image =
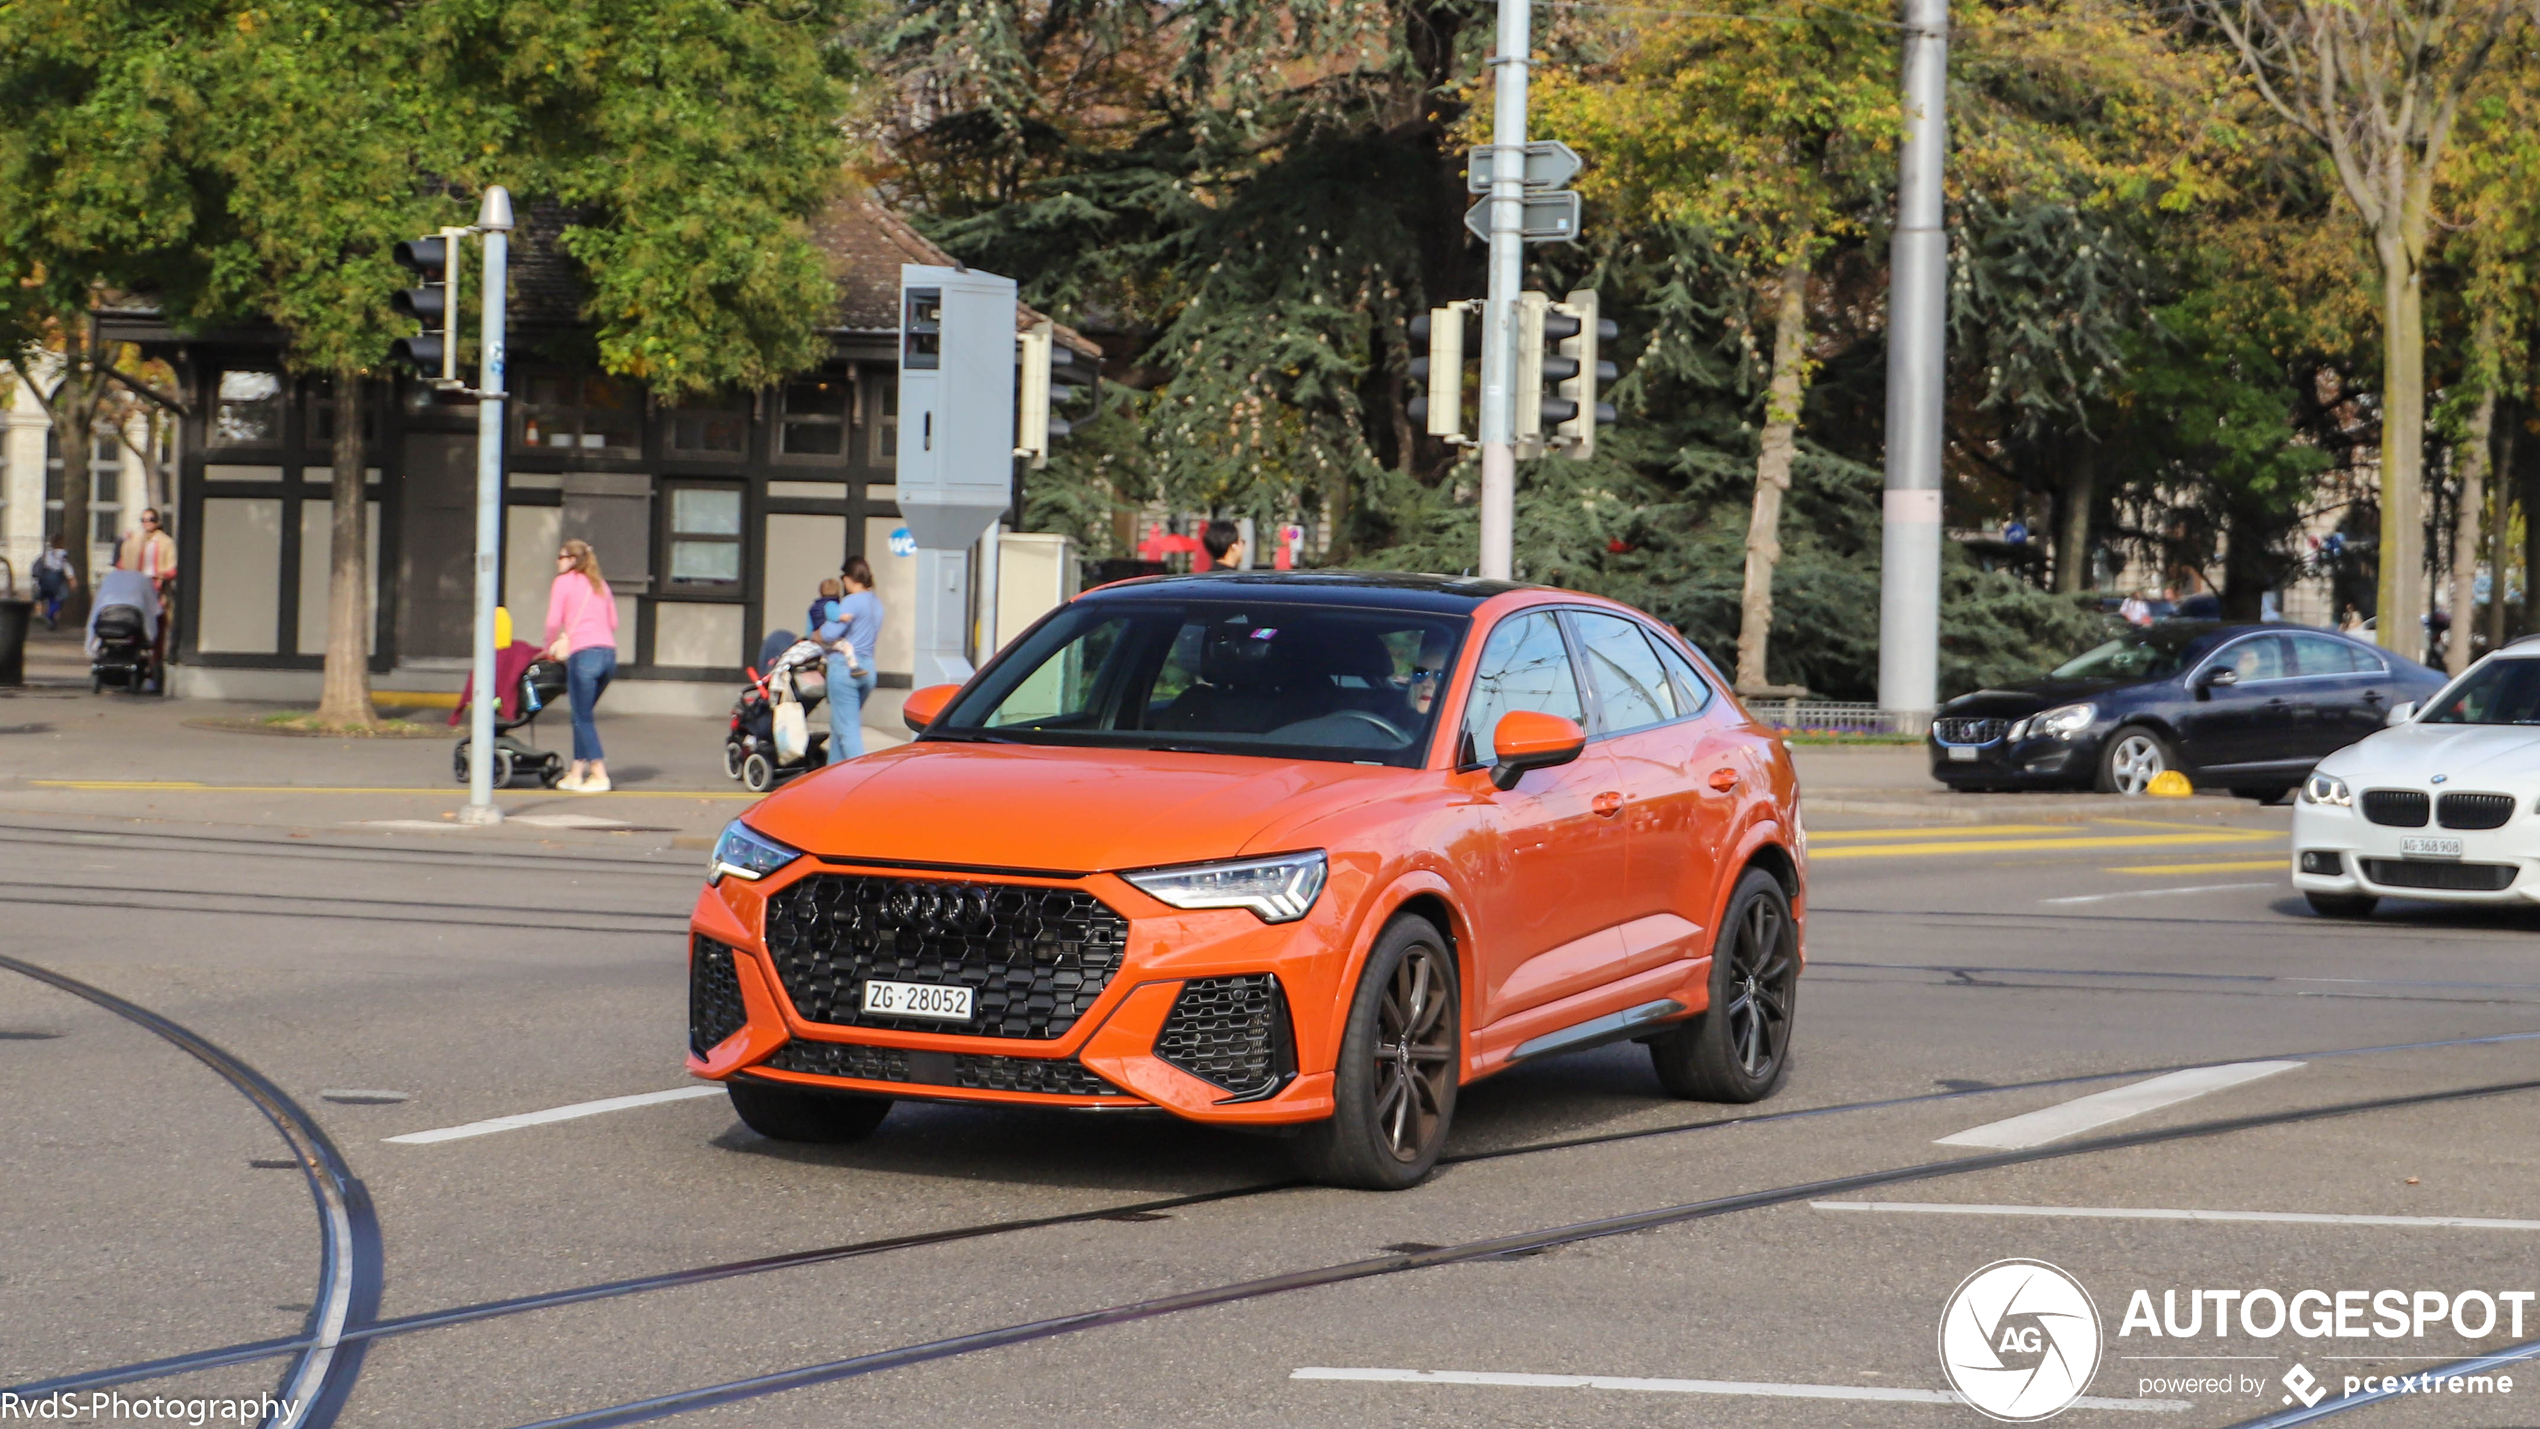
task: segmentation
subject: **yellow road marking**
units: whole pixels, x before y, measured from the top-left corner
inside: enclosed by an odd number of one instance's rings
[[[2108,872],[2141,875],[2197,874],[2212,872],[2226,872],[2280,870],[2288,866],[2287,859],[2281,857],[2263,860],[2145,865],[2110,868]]]
[[[1811,861],[1880,857],[1898,857],[1969,853],[2028,853],[2132,847],[2171,846],[2207,843],[2243,843],[2284,838],[2275,831],[2212,830],[2207,832],[2166,835],[2126,835],[2050,840],[1958,840],[1896,845],[1811,850]]]
[[[2081,831],[2081,824],[2007,824],[1970,827],[1947,825],[1889,829],[1853,829],[1812,831],[1809,836],[1811,844],[1837,840],[1898,838],[1928,838],[1937,833],[1963,830],[1971,835],[1983,837],[2018,834],[2069,833]]]
[[[458,795],[464,792],[459,786],[316,786],[280,785],[246,786],[216,785],[188,781],[40,780],[27,781],[34,787],[87,791],[124,791],[190,793]],[[617,789],[597,794],[579,794],[568,791],[527,790],[501,791],[525,794],[534,793],[572,799],[608,797],[728,799],[754,800],[762,796],[744,791]]]

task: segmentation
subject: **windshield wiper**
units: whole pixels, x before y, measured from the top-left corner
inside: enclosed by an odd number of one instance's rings
[[[920,735],[922,739],[959,742],[1010,744],[1019,744],[1025,742],[1009,736],[982,731],[935,731],[929,730]]]

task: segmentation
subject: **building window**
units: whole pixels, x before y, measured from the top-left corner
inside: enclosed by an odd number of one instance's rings
[[[120,539],[120,446],[111,433],[98,433],[92,448],[89,509],[92,546],[107,548],[110,553]],[[46,436],[45,495],[47,535],[60,531],[64,484],[63,466],[58,434],[48,429]]]
[[[528,380],[515,440],[520,448],[603,456],[635,457],[641,452],[642,400],[639,392],[630,385],[602,377],[534,376]]]
[[[681,456],[732,457],[746,453],[751,414],[746,398],[717,397],[698,400],[671,410],[668,423],[668,449]]]
[[[779,454],[787,457],[838,458],[845,453],[853,384],[842,377],[791,382],[783,386]]]
[[[882,468],[893,468],[896,462],[898,427],[897,385],[894,381],[869,383],[871,394],[868,408],[871,446],[868,455],[869,465]]]
[[[743,492],[736,485],[668,485],[668,580],[672,588],[695,593],[739,594],[742,573]]]
[[[210,425],[209,442],[216,446],[278,445],[283,439],[283,384],[279,374],[268,371],[231,369],[219,372],[216,401]]]

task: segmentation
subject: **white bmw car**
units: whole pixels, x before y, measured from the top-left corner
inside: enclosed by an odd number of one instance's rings
[[[2491,904],[2540,902],[2540,641],[2510,647],[2486,658],[2419,706],[2394,708],[2388,727],[2322,759],[2301,787],[2293,819],[2293,881],[2316,911],[2328,916],[2365,917],[2383,896]]]

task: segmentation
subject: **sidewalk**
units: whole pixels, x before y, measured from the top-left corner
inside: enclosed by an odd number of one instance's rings
[[[599,722],[615,790],[609,794],[577,795],[529,787],[495,792],[507,823],[494,831],[458,831],[453,816],[467,796],[452,772],[457,729],[446,739],[321,738],[202,728],[194,721],[275,713],[289,706],[167,699],[114,691],[91,694],[78,631],[48,632],[38,624],[28,645],[25,688],[0,691],[0,810],[387,833],[662,843],[708,837],[755,797],[722,772],[722,717],[611,716],[603,699]],[[517,735],[533,745],[570,755],[569,713],[559,706]],[[883,729],[867,719],[867,748],[874,751],[907,742],[905,729]],[[416,723],[442,724],[447,709],[400,711]],[[896,703],[875,703],[869,717],[896,711]]]

